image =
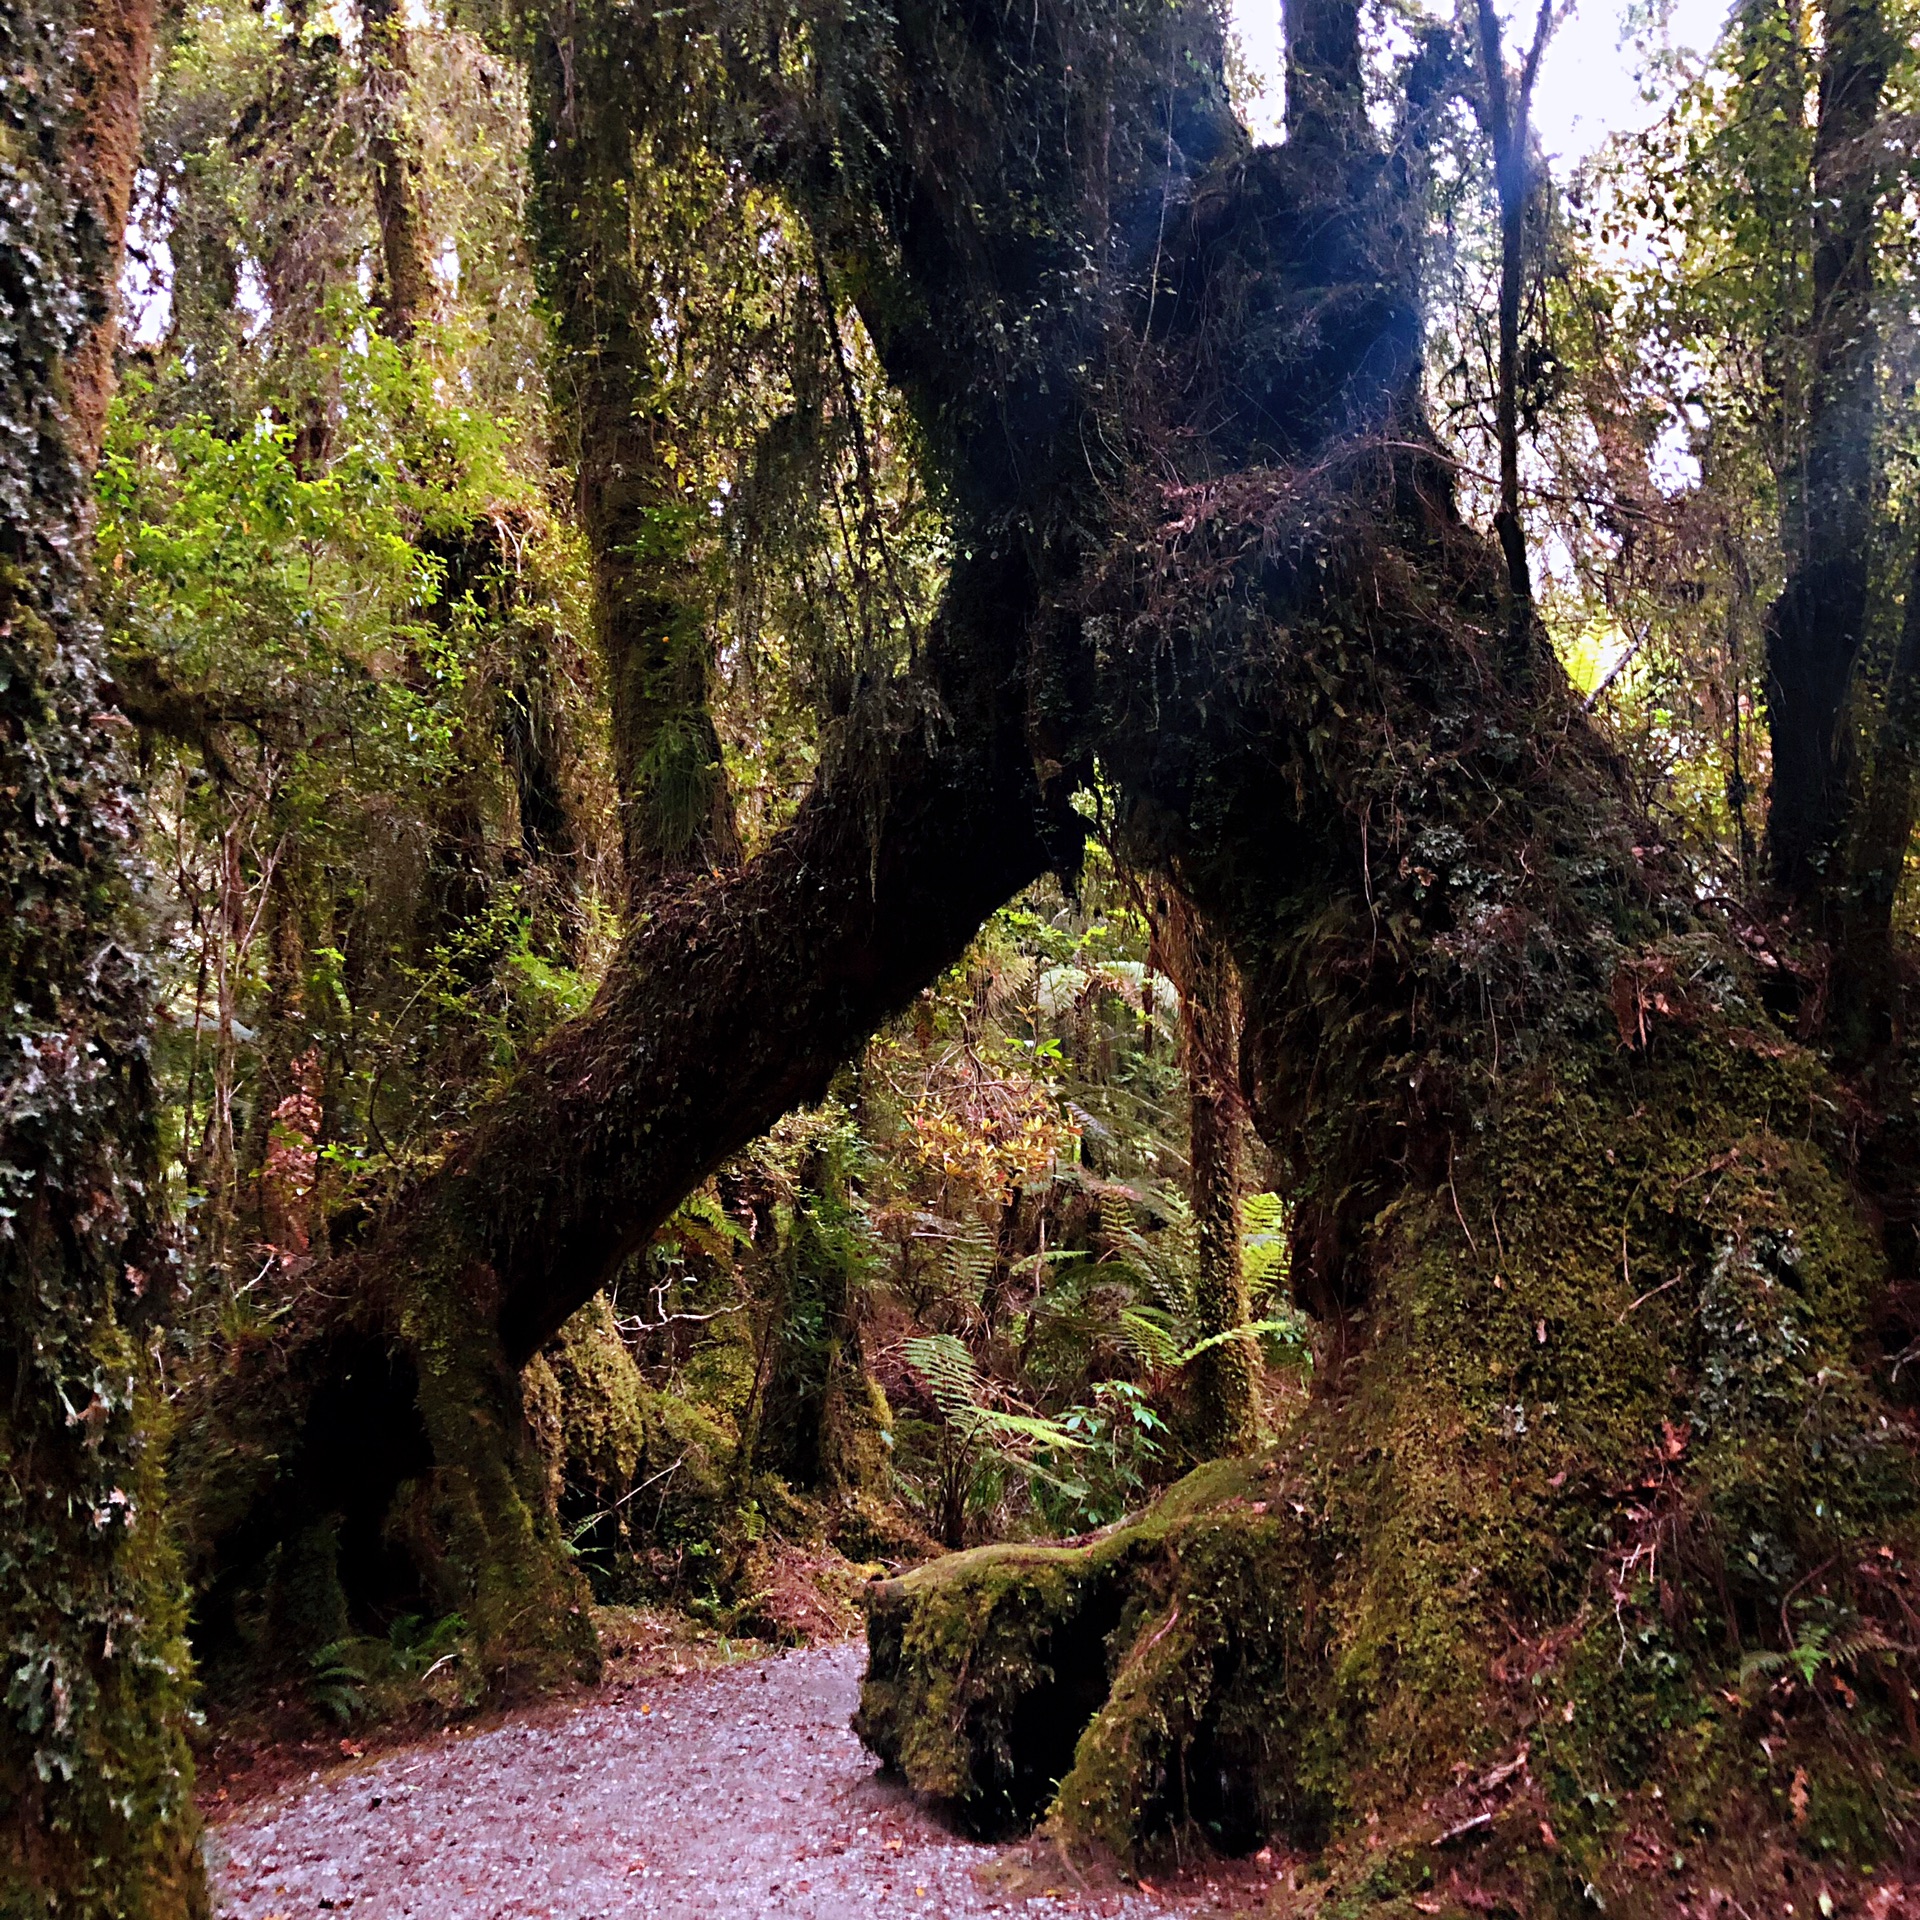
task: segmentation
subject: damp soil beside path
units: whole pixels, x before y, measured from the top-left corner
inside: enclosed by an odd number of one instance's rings
[[[1208,1863],[1163,1884],[1092,1884],[1034,1849],[985,1846],[960,1836],[898,1784],[882,1777],[848,1728],[865,1656],[860,1642],[845,1642],[721,1667],[625,1677],[590,1693],[209,1806],[208,1855],[223,1920],[304,1920],[328,1912],[369,1920],[817,1920],[934,1920],[985,1913],[1162,1916],[1259,1912],[1275,1870],[1264,1862]]]

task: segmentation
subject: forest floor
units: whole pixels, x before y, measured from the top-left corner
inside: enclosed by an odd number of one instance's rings
[[[991,1847],[963,1838],[877,1768],[848,1729],[865,1657],[857,1640],[740,1660],[729,1646],[643,1640],[616,1657],[597,1689],[373,1753],[355,1741],[334,1741],[330,1764],[290,1777],[289,1764],[320,1759],[317,1742],[211,1770],[203,1796],[217,1912],[227,1920],[302,1920],[322,1912],[352,1912],[372,1920],[762,1920],[888,1920],[1011,1913],[1152,1917],[1257,1912],[1283,1870],[1272,1859],[1204,1864],[1130,1885],[1090,1880],[1036,1846]]]

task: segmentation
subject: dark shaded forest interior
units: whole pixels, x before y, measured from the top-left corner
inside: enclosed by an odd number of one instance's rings
[[[1251,138],[1246,57],[1211,0],[695,0],[688,7],[400,0],[6,0],[0,841],[12,909],[0,946],[0,1917],[207,1913],[193,1770],[223,1739],[424,1733],[595,1679],[610,1608],[684,1617],[729,1646],[868,1636],[858,1736],[946,1818],[1135,1880],[1171,1859],[1287,1856],[1272,1913],[1920,1913],[1920,1254],[1914,849],[1920,722],[1920,57],[1906,0],[1738,0],[1709,59],[1660,67],[1660,111],[1559,179],[1529,120],[1556,15],[1287,0],[1282,138]]]

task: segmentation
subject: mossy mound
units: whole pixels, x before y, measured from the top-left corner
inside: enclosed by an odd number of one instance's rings
[[[892,1572],[933,1559],[942,1552],[937,1542],[913,1519],[866,1490],[843,1493],[829,1509],[826,1535],[831,1545],[851,1562],[878,1565]]]
[[[548,1468],[550,1500],[601,1602],[660,1596],[707,1583],[741,1521],[741,1500],[730,1474],[737,1446],[732,1435],[701,1409],[646,1382],[621,1336],[605,1296],[599,1294],[568,1321],[555,1339],[523,1372],[523,1390],[529,1418]]]
[[[862,1739],[918,1789],[948,1802],[970,1827],[987,1835],[1018,1831],[1049,1807],[1075,1807],[1092,1833],[1113,1809],[1127,1809],[1124,1824],[1154,1826],[1165,1781],[1154,1774],[1174,1728],[1150,1725],[1125,1703],[1195,1644],[1195,1624],[1213,1594],[1263,1581],[1277,1594],[1287,1586],[1281,1566],[1228,1565],[1251,1551],[1255,1563],[1287,1552],[1286,1529],[1255,1496],[1259,1473],[1248,1463],[1214,1463],[1184,1480],[1141,1520],[1074,1547],[996,1544],[953,1555],[869,1590],[870,1665],[854,1727]],[[1225,1652],[1240,1629],[1221,1620],[1219,1650]],[[1131,1850],[1130,1836],[1103,1834],[1119,1850]],[[1102,1772],[1102,1784],[1082,1775],[1082,1765]],[[1202,1588],[1189,1585],[1185,1570],[1199,1570]]]

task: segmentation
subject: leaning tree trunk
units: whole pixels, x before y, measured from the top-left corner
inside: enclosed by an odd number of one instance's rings
[[[870,692],[826,746],[824,770],[793,824],[737,875],[688,879],[650,896],[589,1012],[551,1037],[428,1179],[313,1278],[303,1323],[269,1348],[236,1351],[193,1411],[179,1454],[204,1642],[216,1644],[250,1595],[287,1623],[288,1655],[318,1645],[344,1611],[405,1603],[461,1610],[503,1686],[534,1679],[592,1656],[579,1587],[562,1554],[521,1400],[518,1371],[716,1165],[796,1105],[822,1098],[834,1070],[959,954],[987,914],[1044,870],[1075,858],[1083,825],[1068,805],[1076,773],[1049,745],[1048,728],[1070,695],[1031,676],[1076,559],[1089,486],[1074,387],[1045,362],[1006,373],[1002,314],[975,293],[984,266],[1002,303],[1037,303],[1077,271],[1074,236],[1036,224],[1018,195],[954,196],[936,177],[955,161],[1089,200],[1112,184],[1089,170],[1080,120],[1050,120],[1050,147],[994,119],[999,74],[966,35],[999,27],[928,13],[897,22],[903,44],[830,49],[857,69],[861,111],[914,128],[912,141],[881,143],[863,126],[800,127],[775,163],[845,255],[860,260],[870,330],[941,460],[959,554],[914,678]],[[1110,147],[1127,159],[1134,216],[1186,160],[1159,131]],[[1059,308],[1050,355],[1085,353],[1093,331],[1084,299]],[[1216,145],[1225,97],[1213,90],[1194,123]],[[861,182],[833,184],[830,152],[861,166]],[[755,86],[791,84],[778,48]],[[949,89],[965,85],[979,110],[958,111]]]
[[[1048,863],[1043,810],[1022,737],[1020,712],[966,688],[1007,684],[1005,651],[1021,632],[1034,593],[1031,574],[1017,565],[964,568],[950,595],[946,631],[969,637],[944,716],[915,709],[875,718],[890,777],[885,812],[877,820],[858,767],[822,783],[797,822],[735,881],[717,878],[659,897],[620,953],[593,1009],[560,1031],[480,1119],[434,1176],[356,1249],[348,1249],[309,1292],[313,1318],[297,1338],[236,1354],[182,1439],[181,1478],[205,1626],[214,1639],[249,1582],[280,1557],[280,1583],[346,1591],[309,1625],[337,1618],[340,1605],[427,1604],[462,1611],[502,1687],[530,1684],[591,1657],[576,1583],[544,1506],[545,1469],[524,1426],[517,1372],[722,1159],[788,1110],[823,1097],[834,1069],[962,949],[985,915]],[[342,1554],[340,1540],[404,1537],[420,1543],[405,1591],[354,1591],[348,1562],[387,1578],[372,1552]]]
[[[129,892],[122,857],[135,817],[116,758],[117,728],[84,573],[88,464],[97,449],[112,377],[112,302],[153,23],[151,5],[11,6],[0,19],[9,130],[0,161],[0,267],[9,319],[4,360],[4,507],[0,509],[0,859],[8,908],[0,941],[0,1639],[0,1912],[157,1917],[205,1912],[184,1736],[189,1680],[182,1591],[165,1524],[159,1450],[164,1418],[150,1343],[152,1318],[173,1291],[169,1251],[154,1230],[146,1186],[153,1164],[147,1045],[149,989],[139,963],[119,945]]]

